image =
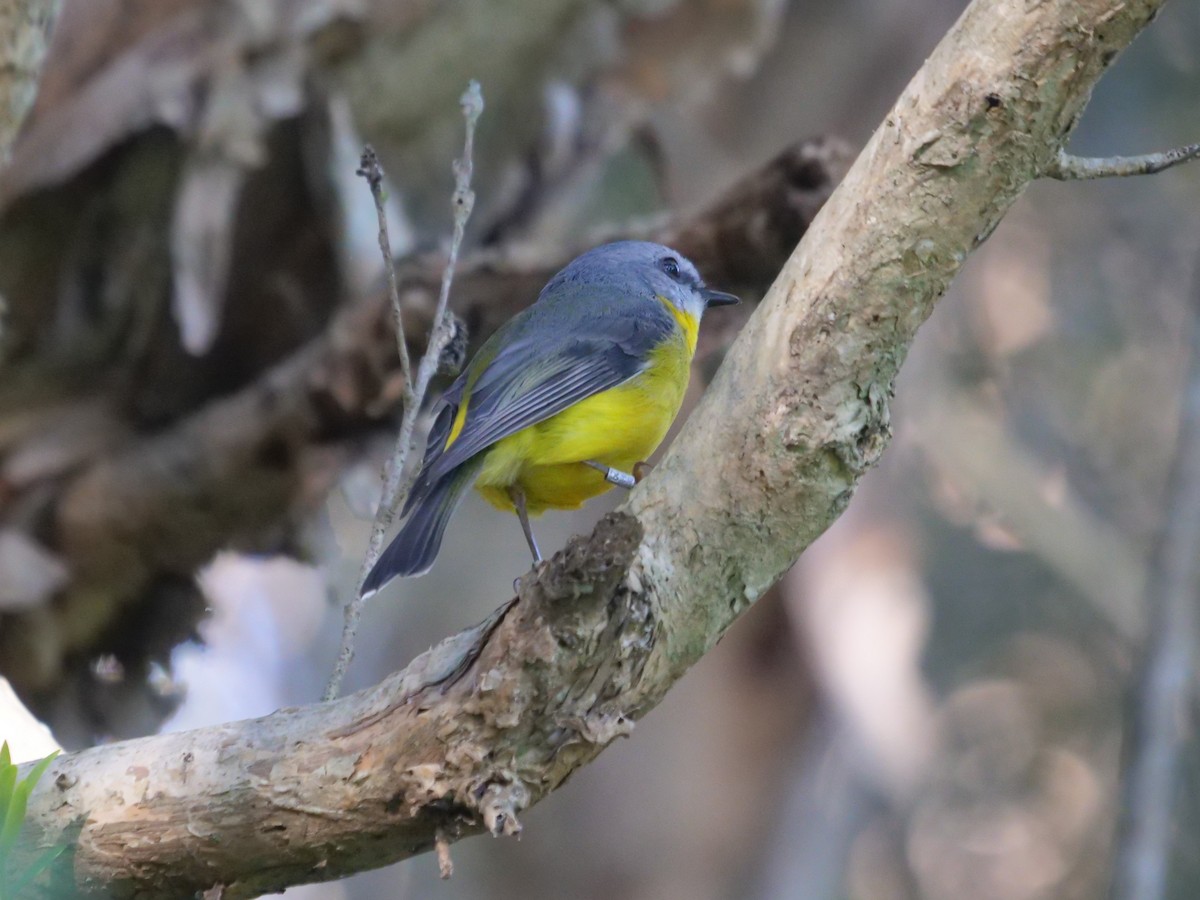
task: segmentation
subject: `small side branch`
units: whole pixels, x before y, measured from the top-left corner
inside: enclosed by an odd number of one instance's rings
[[[1124,786],[1124,803],[1113,892],[1114,900],[1160,900],[1165,897],[1180,746],[1186,735],[1196,637],[1195,599],[1200,588],[1200,287],[1197,283],[1188,378],[1184,388],[1174,462],[1166,490],[1167,510],[1155,553],[1147,596],[1152,625],[1139,685],[1133,699],[1134,719],[1131,735],[1132,748]]]
[[[1134,176],[1157,173],[1183,163],[1200,157],[1200,143],[1164,151],[1140,155],[1092,158],[1074,156],[1061,149],[1056,159],[1043,173],[1045,177],[1065,181]]]
[[[354,646],[364,601],[361,595],[362,585],[381,554],[384,540],[404,497],[411,488],[411,479],[404,478],[408,456],[412,452],[415,427],[429,384],[437,371],[443,350],[450,344],[457,329],[447,310],[450,292],[467,222],[473,209],[475,196],[472,190],[474,131],[485,104],[479,84],[471,80],[461,99],[466,128],[463,156],[454,163],[456,185],[452,200],[454,227],[428,343],[420,362],[414,379],[408,353],[394,263],[387,228],[382,186],[383,174],[378,158],[370,147],[364,150],[359,171],[368,181],[375,203],[379,225],[379,243],[388,279],[388,289],[397,329],[397,339],[405,383],[403,416],[394,452],[385,467],[382,496],[354,593],[346,605],[342,640],[335,666],[323,695],[324,701],[336,698],[354,654]]]

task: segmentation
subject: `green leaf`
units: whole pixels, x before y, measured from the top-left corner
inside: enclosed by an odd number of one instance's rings
[[[18,770],[15,765],[8,764],[0,767],[0,826],[6,820],[13,794]]]
[[[55,751],[37,763],[25,778],[16,784],[2,824],[0,824],[0,860],[5,859],[15,842],[26,812],[28,799],[35,785],[60,752]]]
[[[56,750],[38,762],[22,782],[22,784],[29,784],[29,791],[43,775],[52,763],[60,754],[61,750]]]
[[[4,820],[15,783],[17,768],[11,762],[11,754],[6,740],[0,747],[0,823]]]

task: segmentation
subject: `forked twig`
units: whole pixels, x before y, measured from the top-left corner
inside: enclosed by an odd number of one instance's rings
[[[452,198],[454,227],[429,340],[414,377],[408,352],[394,264],[387,230],[383,190],[383,172],[376,153],[369,146],[364,149],[358,173],[367,179],[375,203],[379,224],[379,242],[387,275],[389,294],[396,321],[398,346],[405,383],[403,414],[395,449],[384,468],[384,489],[354,594],[346,604],[342,639],[335,666],[323,695],[324,700],[335,699],[354,654],[354,646],[364,601],[361,595],[362,585],[381,554],[384,539],[395,518],[401,502],[411,488],[415,472],[405,479],[406,462],[413,447],[415,427],[429,384],[438,369],[441,355],[454,336],[455,325],[447,310],[451,286],[467,222],[473,209],[475,196],[472,190],[474,131],[485,104],[479,84],[472,80],[460,99],[466,126],[463,156],[454,162],[455,188]]]

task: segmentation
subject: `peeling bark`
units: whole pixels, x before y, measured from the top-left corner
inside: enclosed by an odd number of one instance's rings
[[[480,626],[448,640],[378,686],[336,702],[283,711],[262,719],[101,747],[61,758],[34,795],[31,816],[43,843],[72,840],[58,876],[107,896],[185,896],[220,885],[225,897],[249,897],[293,883],[327,879],[431,849],[439,833],[451,839],[481,830],[513,834],[520,814],[630,728],[843,510],[860,478],[886,446],[892,383],[913,336],[969,253],[984,240],[1025,186],[1055,158],[1105,67],[1153,17],[1160,0],[1051,0],[1032,6],[1020,0],[974,2],[915,77],[793,254],[730,352],[708,393],[660,466],[633,492],[627,505],[522,581],[518,598]]]

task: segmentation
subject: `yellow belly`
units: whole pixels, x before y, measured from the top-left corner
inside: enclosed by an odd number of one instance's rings
[[[584,400],[550,418],[499,441],[487,451],[475,488],[496,508],[513,510],[507,490],[514,485],[524,492],[529,513],[536,514],[548,509],[572,509],[613,487],[595,470],[584,463],[590,459],[629,473],[637,462],[646,460],[664,438],[679,409],[688,383],[691,349],[682,338],[669,341],[653,352],[648,370],[624,384]]]

